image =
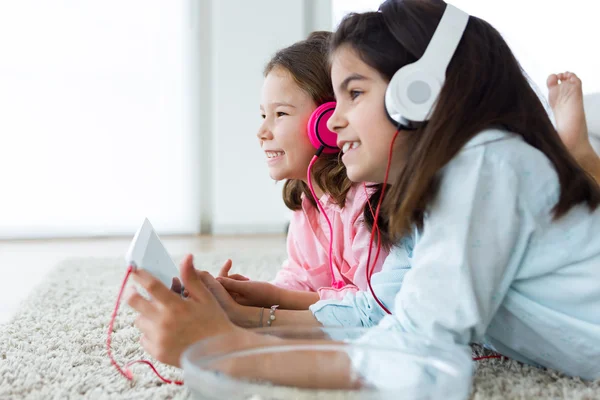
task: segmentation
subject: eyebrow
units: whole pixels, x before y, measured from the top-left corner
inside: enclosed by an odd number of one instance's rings
[[[343,82],[339,85],[339,90],[342,91],[346,91],[347,88],[350,83],[351,82],[355,80],[368,80],[368,78],[356,73],[353,74],[345,78]]]
[[[288,103],[282,102],[274,102],[270,104],[273,106],[285,106],[295,108],[297,108],[293,105]]]

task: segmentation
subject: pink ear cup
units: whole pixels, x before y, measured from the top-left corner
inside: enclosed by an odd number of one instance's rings
[[[335,102],[328,102],[318,107],[312,114],[307,125],[307,131],[311,144],[317,149],[324,147],[323,153],[330,154],[336,153],[340,151],[336,144],[337,140],[337,134],[327,128],[327,122],[335,110],[336,104]]]

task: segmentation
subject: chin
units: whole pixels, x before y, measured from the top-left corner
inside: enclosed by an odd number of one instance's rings
[[[281,181],[287,179],[287,175],[286,174],[281,172],[282,171],[269,171],[269,175],[272,180],[277,181]]]
[[[364,171],[363,171],[358,168],[347,168],[347,176],[349,180],[355,183],[368,182],[368,179],[366,179]]]
[[[371,171],[367,171],[367,170],[355,167],[347,168],[347,175],[349,180],[355,183],[361,183],[365,182],[374,183],[382,183],[384,179]]]

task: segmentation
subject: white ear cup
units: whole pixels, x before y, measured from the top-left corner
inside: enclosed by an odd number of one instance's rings
[[[386,110],[391,119],[409,128],[413,128],[412,123],[414,121],[418,122],[427,120],[441,89],[443,82],[420,67],[419,62],[406,66],[395,73],[386,90],[385,99]]]
[[[385,99],[385,106],[389,117],[403,129],[416,129],[429,119],[445,80],[446,71],[466,28],[470,15],[447,3],[446,9],[422,57],[417,61],[400,68],[393,76],[386,90]]]

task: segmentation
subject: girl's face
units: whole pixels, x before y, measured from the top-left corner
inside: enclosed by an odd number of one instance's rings
[[[316,105],[312,98],[295,83],[291,74],[285,69],[276,67],[267,75],[263,84],[260,109],[263,121],[257,134],[262,148],[266,155],[270,176],[273,180],[294,179],[306,180],[307,168],[316,151],[311,144],[307,134],[307,123],[312,113],[316,109]]]
[[[337,105],[334,113],[328,122],[329,129],[335,131],[338,135],[337,143],[344,153],[342,160],[346,167],[349,179],[355,182],[366,182],[381,183],[384,179],[391,144],[396,128],[387,117],[384,104],[384,97],[388,82],[382,78],[378,71],[365,64],[349,46],[342,46],[333,53],[331,71],[333,84]],[[391,168],[389,181],[393,181],[395,177],[393,173],[397,168]],[[397,157],[393,157],[392,167],[398,164]]]

